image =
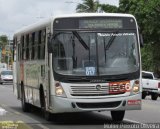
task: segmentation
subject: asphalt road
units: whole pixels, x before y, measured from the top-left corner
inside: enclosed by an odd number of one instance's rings
[[[113,127],[118,128],[116,123],[110,119],[110,112],[99,112],[81,113],[65,114],[58,117],[58,119],[54,120],[54,118],[51,122],[47,122],[42,116],[39,109],[35,108],[33,108],[31,113],[26,113],[22,112],[21,107],[21,102],[15,98],[17,97],[13,95],[13,90],[12,85],[5,84],[0,86],[0,129],[4,127],[1,127],[2,126],[4,126],[4,122],[8,121],[11,122],[16,122],[16,123],[20,122],[25,124],[25,127],[22,128],[31,129],[52,129],[50,128],[57,129],[98,129],[111,128]],[[123,122],[122,123],[118,123],[118,125],[123,125],[141,124],[145,125],[148,123],[160,123],[160,102],[160,98],[156,101],[151,100],[148,96],[143,102],[142,110],[138,111],[126,111],[125,118]],[[156,128],[160,128],[160,124],[159,125],[155,125]],[[8,127],[10,126],[9,124]]]

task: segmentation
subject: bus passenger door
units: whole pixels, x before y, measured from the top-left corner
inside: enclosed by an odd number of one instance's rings
[[[15,46],[14,51],[14,55],[13,70],[13,91],[14,93],[17,97],[19,100],[21,97],[21,93],[19,84],[20,74],[19,67],[20,69],[20,54],[21,50],[20,46],[20,42],[16,41],[14,41],[15,43],[13,44],[15,44],[14,48]]]
[[[51,102],[50,95],[51,95],[50,90],[51,92],[50,85],[50,67],[49,62],[50,62],[48,50],[48,44],[49,40],[50,36],[49,38],[49,32],[51,31],[47,31],[50,29],[46,28],[46,37],[45,52],[45,82],[46,88],[47,106],[50,107],[51,106]]]

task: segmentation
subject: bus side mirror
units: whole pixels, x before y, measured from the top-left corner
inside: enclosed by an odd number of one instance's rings
[[[143,38],[140,27],[138,26],[139,35],[140,47],[143,47],[144,45]]]
[[[52,49],[52,40],[51,36],[48,36],[48,53],[52,53],[53,52]]]
[[[140,43],[140,47],[143,47],[144,46],[143,37],[141,33],[139,36]]]

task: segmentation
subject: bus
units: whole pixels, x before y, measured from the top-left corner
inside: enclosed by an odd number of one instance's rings
[[[30,111],[30,106],[34,105],[40,108],[46,120],[48,120],[62,113],[80,112],[101,111],[110,111],[112,119],[115,121],[122,121],[125,115],[126,110],[141,110],[141,95],[142,91],[141,82],[141,68],[140,47],[142,42],[135,16],[129,14],[99,13],[81,13],[79,14],[74,14],[58,16],[36,23],[21,29],[14,34],[14,79],[14,92],[21,101],[23,111],[27,112]]]

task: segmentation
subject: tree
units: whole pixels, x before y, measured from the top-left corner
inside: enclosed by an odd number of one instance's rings
[[[78,4],[76,10],[76,12],[97,12],[99,4],[99,2],[95,0],[82,0],[83,2]]]
[[[118,11],[118,7],[107,4],[99,4],[99,6],[101,9],[103,11],[107,13],[107,12],[110,13],[116,13]]]
[[[153,42],[152,43],[160,42],[160,37],[159,39],[160,32],[159,27],[160,29],[160,21],[159,23],[160,17],[160,1],[158,0],[150,1],[152,0],[120,0],[119,12],[125,13],[129,13],[134,15],[138,21],[138,23],[144,35],[145,42],[149,43]]]
[[[8,37],[5,35],[1,35],[0,38],[0,46],[1,52],[0,50],[1,54],[0,52],[1,55],[0,56],[1,60],[0,58],[1,62],[5,62],[5,59],[6,55],[5,57],[6,52],[5,47],[7,45],[8,41]],[[3,52],[5,53],[2,53]]]
[[[144,44],[143,48],[141,48],[141,52],[142,64],[143,70],[148,71],[154,71],[153,64],[153,52],[152,54],[153,49],[153,45],[148,43],[149,44]]]
[[[0,47],[1,49],[5,47],[8,41],[8,39],[6,35],[1,35],[0,38]]]
[[[160,74],[160,52],[159,54],[160,46],[160,21],[160,1],[158,0],[120,0],[120,3],[118,11],[124,13],[129,13],[133,14],[136,18],[141,29],[141,33],[143,34],[145,44],[149,44],[145,46],[151,46],[148,48],[149,47],[144,47],[142,50],[142,62],[143,66],[142,66],[144,70],[148,70],[148,64],[150,64],[153,70],[154,71]],[[152,55],[148,61],[146,61],[148,54],[146,54],[150,48],[150,53],[149,55]]]

